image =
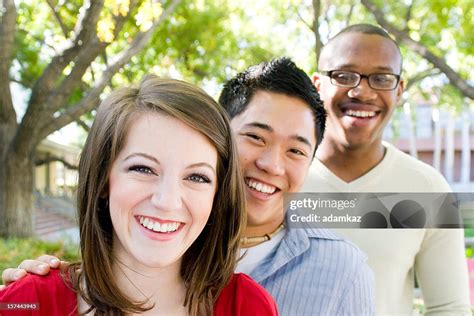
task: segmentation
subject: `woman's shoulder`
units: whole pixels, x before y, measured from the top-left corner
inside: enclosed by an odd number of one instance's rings
[[[242,291],[246,293],[249,292],[256,294],[260,293],[261,294],[265,296],[269,295],[267,291],[260,285],[249,276],[243,273],[234,273],[227,287],[231,287],[236,291]]]
[[[0,298],[6,297],[10,297],[20,295],[22,298],[26,295],[31,296],[35,294],[38,294],[44,290],[48,291],[60,278],[58,270],[51,269],[50,273],[44,276],[29,273],[24,277],[18,281],[11,284],[7,287],[0,291]]]
[[[57,311],[59,307],[62,312],[65,309],[75,308],[77,301],[75,292],[63,281],[59,270],[52,269],[48,275],[44,276],[29,274],[20,280],[13,283],[0,291],[0,303],[28,303],[32,307],[38,306],[41,316],[44,312],[52,310]],[[52,313],[51,315],[61,315]]]
[[[233,275],[230,281],[220,294],[215,306],[215,315],[258,315],[256,316],[278,315],[276,305],[273,299],[265,289],[248,276],[242,273],[238,273]]]

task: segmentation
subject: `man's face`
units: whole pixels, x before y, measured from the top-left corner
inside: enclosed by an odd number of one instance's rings
[[[369,148],[380,143],[384,128],[388,122],[400,97],[403,90],[403,81],[400,82],[394,90],[385,91],[372,89],[368,83],[367,78],[363,78],[358,86],[353,88],[338,87],[332,84],[328,76],[316,74],[314,80],[328,114],[326,131],[324,137],[324,142],[329,142],[334,146],[340,146],[353,149],[362,148]],[[339,37],[327,47],[321,59],[319,68],[325,71],[338,70],[351,71],[366,75],[381,73],[387,73],[400,74],[401,59],[397,49],[391,41],[378,35],[371,35],[356,33],[347,33]]]
[[[287,96],[283,94],[263,91],[257,91],[252,98],[245,111],[232,119],[231,125],[236,137],[240,161],[246,186],[247,208],[248,214],[247,235],[260,235],[268,233],[282,222],[284,217],[283,202],[283,195],[287,192],[297,192],[304,182],[316,144],[314,117],[309,105],[298,98]]]

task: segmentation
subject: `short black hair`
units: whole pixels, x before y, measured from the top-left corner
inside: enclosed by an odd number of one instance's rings
[[[401,71],[403,60],[399,45],[384,29],[378,26],[370,24],[365,23],[356,24],[350,25],[343,29],[341,31],[331,38],[328,41],[321,50],[318,63],[318,69],[322,58],[324,49],[327,47],[340,36],[347,33],[355,33],[371,35],[377,35],[385,38],[391,41],[395,46],[397,50],[400,57],[400,71]]]
[[[224,87],[219,98],[219,102],[224,108],[232,119],[236,116],[245,111],[253,96],[258,91],[265,91],[284,94],[288,96],[298,98],[306,103],[312,111],[314,116],[316,137],[317,142],[316,147],[321,143],[325,129],[326,113],[319,95],[309,76],[293,62],[290,58],[282,57],[253,66],[238,74],[227,82]]]

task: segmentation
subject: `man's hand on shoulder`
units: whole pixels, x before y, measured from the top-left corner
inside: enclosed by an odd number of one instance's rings
[[[28,259],[23,261],[17,268],[8,268],[3,271],[2,276],[3,283],[7,286],[11,283],[19,280],[28,274],[27,272],[39,275],[47,275],[51,268],[67,267],[68,263],[60,260],[53,256],[48,255],[44,255],[39,257],[35,260]],[[4,287],[2,286],[0,290]]]

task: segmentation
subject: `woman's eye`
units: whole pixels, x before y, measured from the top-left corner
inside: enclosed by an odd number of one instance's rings
[[[131,171],[138,172],[136,173],[149,174],[154,174],[154,172],[149,167],[141,165],[135,165],[137,166],[132,166],[128,169]]]
[[[200,174],[193,174],[187,177],[188,180],[198,183],[211,183],[211,181],[207,176]]]

